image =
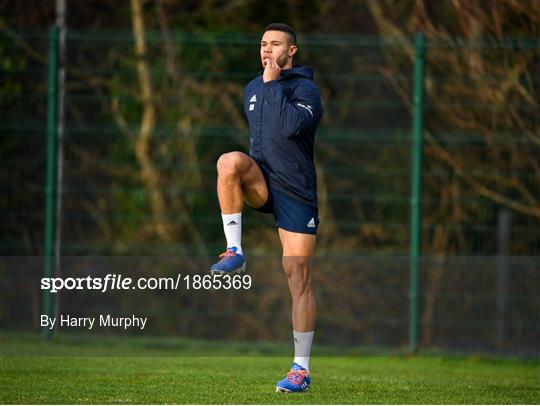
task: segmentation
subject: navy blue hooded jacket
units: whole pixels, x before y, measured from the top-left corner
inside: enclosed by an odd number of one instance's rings
[[[311,68],[299,66],[281,71],[279,79],[264,83],[261,75],[250,82],[244,89],[244,109],[248,120],[250,132],[250,156],[267,169],[269,181],[272,187],[306,204],[317,206],[316,176],[313,152],[315,132],[323,111],[318,89],[313,81],[313,72]]]

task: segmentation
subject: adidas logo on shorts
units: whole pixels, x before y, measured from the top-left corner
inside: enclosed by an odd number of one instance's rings
[[[312,217],[307,224],[307,227],[310,228],[315,228],[316,226],[314,218]]]

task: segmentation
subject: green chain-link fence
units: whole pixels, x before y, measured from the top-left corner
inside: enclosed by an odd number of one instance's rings
[[[215,188],[215,162],[221,153],[236,149],[247,151],[249,139],[241,104],[243,86],[259,72],[258,36],[243,34],[175,34],[168,38],[152,32],[146,34],[146,53],[136,59],[132,32],[72,32],[67,35],[61,227],[61,255],[215,255],[224,247]],[[540,302],[538,294],[540,239],[539,41],[519,39],[501,42],[427,41],[423,82],[425,86],[422,183],[422,257],[420,261],[420,343],[427,346],[538,351]],[[328,342],[405,345],[407,337],[408,260],[410,237],[411,110],[414,42],[353,36],[312,35],[300,38],[299,63],[314,66],[325,109],[316,144],[321,222],[317,253],[325,265],[315,279],[319,290],[320,328]],[[4,32],[0,38],[2,77],[0,84],[1,225],[0,250],[4,255],[43,255],[45,201],[48,32]],[[279,255],[279,245],[271,217],[245,211],[244,248],[253,255]],[[2,314],[3,326],[37,308],[30,306]],[[171,320],[162,328],[181,335],[197,330],[182,329]],[[287,300],[285,288],[276,290],[276,300]],[[143,86],[149,86],[150,100],[141,99]],[[29,287],[31,298],[40,293]],[[11,294],[5,303],[21,297]],[[199,334],[213,335],[203,327]],[[148,82],[141,69],[149,72]]]

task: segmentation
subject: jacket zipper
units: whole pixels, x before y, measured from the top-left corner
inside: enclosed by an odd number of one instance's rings
[[[259,124],[259,147],[260,157],[261,161],[264,161],[263,151],[262,142],[262,131],[263,125],[262,121],[263,117],[264,99],[264,82],[263,85],[263,91],[262,93],[260,105],[261,105],[260,109]]]

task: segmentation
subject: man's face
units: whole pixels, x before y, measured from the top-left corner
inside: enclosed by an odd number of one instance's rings
[[[271,58],[275,60],[279,67],[283,68],[287,67],[288,68],[292,67],[292,57],[296,51],[296,45],[288,45],[288,34],[281,31],[266,31],[262,37],[260,50],[262,66],[265,67],[267,58]]]

